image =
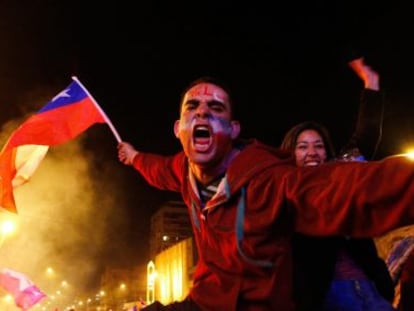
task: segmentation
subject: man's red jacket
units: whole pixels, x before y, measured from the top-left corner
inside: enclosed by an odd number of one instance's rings
[[[414,223],[414,164],[403,157],[394,157],[382,161],[362,163],[349,162],[343,163],[329,163],[319,167],[297,168],[292,158],[282,151],[253,140],[248,142],[230,164],[216,194],[203,209],[193,175],[189,171],[189,165],[183,152],[170,157],[140,152],[135,158],[133,165],[151,185],[164,190],[180,192],[188,208],[198,249],[199,257],[190,296],[202,310],[226,311],[239,310],[267,310],[290,311],[294,308],[292,298],[291,236],[294,231],[317,236],[344,235],[356,237],[374,237],[399,226]]]

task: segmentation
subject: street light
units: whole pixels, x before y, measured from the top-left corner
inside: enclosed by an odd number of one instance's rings
[[[90,309],[90,304],[92,301],[92,299],[91,298],[87,298],[86,303],[86,311],[89,311]]]
[[[106,310],[106,303],[103,298],[105,295],[106,297],[106,292],[104,290],[100,290],[98,294],[96,294],[96,298],[95,298],[99,304],[99,309],[102,308],[104,309],[102,310]]]
[[[0,247],[3,244],[7,236],[10,236],[16,229],[16,222],[10,219],[5,219],[1,222],[0,227]]]
[[[121,291],[125,291],[126,289],[126,284],[125,283],[121,283],[119,288],[120,288]]]
[[[54,276],[55,273],[53,268],[51,267],[47,267],[46,270],[46,274],[49,276]]]
[[[147,296],[146,303],[148,303],[149,304],[154,302],[155,300],[155,281],[157,274],[155,267],[155,265],[153,261],[150,261],[147,265],[147,293],[146,291]]]
[[[12,307],[13,309],[14,300],[11,294],[6,294],[5,296],[1,298],[1,301],[0,306],[2,309],[11,310]]]

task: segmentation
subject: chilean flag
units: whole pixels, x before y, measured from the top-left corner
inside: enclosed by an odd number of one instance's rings
[[[41,109],[22,124],[11,135],[0,153],[0,207],[17,214],[13,192],[13,188],[23,184],[30,179],[46,154],[50,146],[64,143],[74,138],[94,124],[99,123],[106,123],[111,124],[105,114],[93,98],[76,77],[73,77],[73,82],[65,89],[57,95]]]
[[[0,272],[0,286],[14,297],[15,304],[23,310],[27,310],[33,306],[46,296],[38,287],[34,285],[32,281],[25,275],[19,272],[6,268]]]

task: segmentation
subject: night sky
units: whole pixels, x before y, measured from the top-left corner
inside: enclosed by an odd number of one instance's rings
[[[216,76],[227,81],[232,88],[239,110],[243,137],[256,137],[265,142],[278,146],[284,133],[296,123],[310,119],[321,122],[328,127],[338,149],[351,134],[362,83],[346,64],[351,58],[364,55],[367,63],[380,72],[386,104],[380,157],[401,152],[410,142],[414,144],[414,90],[412,83],[414,64],[413,23],[412,10],[396,1],[388,5],[373,1],[325,1],[319,0],[274,2],[228,1],[170,2],[166,5],[159,1],[90,2],[84,1],[8,1],[0,3],[0,124],[5,125],[37,110],[70,83],[72,75],[76,75],[92,94],[114,124],[123,140],[131,142],[139,150],[170,154],[181,149],[172,132],[174,121],[177,117],[181,91],[193,79],[206,75]],[[117,206],[111,212],[122,214],[126,222],[115,222],[107,239],[108,250],[101,248],[99,258],[106,258],[99,264],[126,265],[147,261],[149,217],[164,200],[179,198],[174,194],[157,191],[146,184],[136,172],[118,162],[115,139],[107,126],[96,125],[84,133],[81,143],[92,164],[91,176],[99,195],[111,195]],[[110,215],[95,221],[112,222]],[[99,215],[99,205],[94,212]]]

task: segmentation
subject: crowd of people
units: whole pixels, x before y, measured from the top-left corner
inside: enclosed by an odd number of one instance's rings
[[[179,119],[174,122],[174,134],[180,141],[183,150],[175,155],[166,156],[140,151],[126,141],[118,144],[118,157],[122,163],[132,166],[153,186],[163,190],[180,192],[189,212],[199,257],[190,292],[186,299],[165,306],[158,302],[148,306],[144,310],[196,311],[201,310],[245,310],[312,311],[407,310],[402,303],[394,304],[394,290],[395,282],[384,259],[379,256],[373,239],[399,227],[414,223],[414,163],[404,157],[392,157],[380,160],[374,158],[381,135],[383,104],[380,93],[379,74],[359,58],[349,63],[364,85],[355,129],[348,143],[336,155],[328,130],[318,122],[306,121],[295,126],[287,132],[279,149],[256,140],[240,138],[241,125],[234,113],[235,103],[229,90],[223,82],[209,77],[203,77],[191,83],[183,92],[180,104]]]

